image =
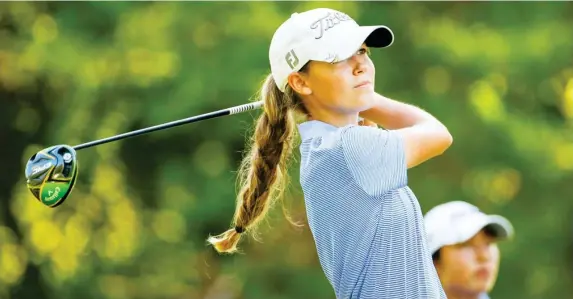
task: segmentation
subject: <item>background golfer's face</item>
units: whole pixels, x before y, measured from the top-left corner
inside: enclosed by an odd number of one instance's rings
[[[436,268],[445,289],[452,292],[475,293],[489,292],[493,287],[497,278],[499,263],[499,251],[495,237],[482,230],[468,241],[464,243],[443,247],[440,251],[440,258],[436,263]]]

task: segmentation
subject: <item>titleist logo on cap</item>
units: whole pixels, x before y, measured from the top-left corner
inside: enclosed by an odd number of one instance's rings
[[[349,16],[343,13],[337,12],[333,13],[329,11],[325,16],[317,20],[310,25],[310,28],[314,30],[316,33],[315,39],[321,39],[324,34],[324,32],[334,27],[339,24],[343,21],[347,21],[352,20]]]

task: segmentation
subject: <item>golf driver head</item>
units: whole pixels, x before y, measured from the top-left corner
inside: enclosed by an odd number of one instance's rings
[[[78,172],[78,167],[76,155],[76,151],[70,146],[66,145],[56,145],[43,150],[35,154],[28,160],[25,171],[27,187],[36,198],[43,204],[52,208],[62,204],[71,192],[74,186]]]

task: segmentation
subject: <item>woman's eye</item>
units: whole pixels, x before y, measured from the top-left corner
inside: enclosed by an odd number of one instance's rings
[[[365,48],[360,48],[362,49],[358,50],[358,54],[361,55],[366,54],[370,54],[370,53],[369,49]]]

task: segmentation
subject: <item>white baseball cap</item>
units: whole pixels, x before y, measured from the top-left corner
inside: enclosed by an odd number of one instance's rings
[[[287,79],[290,74],[298,71],[308,62],[312,60],[332,63],[350,58],[364,43],[373,48],[381,48],[390,46],[393,42],[394,38],[393,32],[386,26],[360,26],[350,17],[346,14],[332,9],[324,8],[318,8],[299,13],[294,13],[275,32],[271,41],[269,52],[270,67],[274,79],[279,89],[284,92],[287,84]]]
[[[490,228],[497,239],[502,240],[513,237],[514,231],[511,223],[504,217],[497,215],[489,215],[482,212],[475,206],[463,201],[452,201],[437,206],[428,211],[424,217],[427,239],[431,255],[444,246],[462,243],[470,239],[486,226]]]

